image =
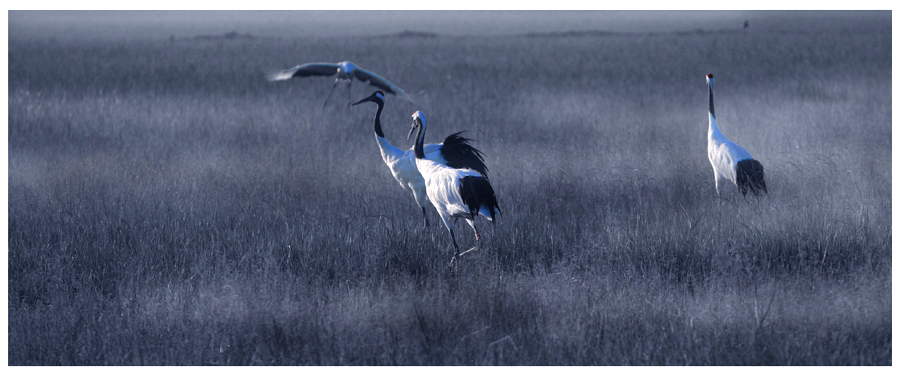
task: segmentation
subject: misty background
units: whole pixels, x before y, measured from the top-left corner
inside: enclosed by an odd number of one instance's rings
[[[832,32],[878,30],[883,24],[872,19],[890,22],[891,12],[803,11],[9,11],[9,39],[32,39],[55,38],[60,40],[84,38],[110,39],[115,40],[213,35],[234,31],[261,37],[339,37],[390,34],[408,30],[430,32],[448,36],[499,36],[532,33],[597,30],[628,33],[734,29],[740,29],[746,19],[750,32],[821,31],[827,30]]]

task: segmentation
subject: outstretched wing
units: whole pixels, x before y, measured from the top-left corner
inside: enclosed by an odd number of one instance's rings
[[[352,72],[355,78],[361,81],[366,82],[388,93],[390,93],[408,101],[413,102],[412,100],[402,89],[391,83],[384,78],[370,71],[357,67]]]
[[[272,73],[268,75],[268,81],[276,81],[287,80],[294,77],[319,76],[331,76],[336,74],[338,69],[338,64],[328,63],[308,63],[278,72]]]
[[[446,137],[442,144],[440,151],[443,158],[447,161],[446,165],[453,168],[460,169],[465,168],[474,170],[478,172],[486,178],[488,169],[484,162],[483,153],[474,147],[469,142],[471,140],[461,136],[461,132],[457,132]]]

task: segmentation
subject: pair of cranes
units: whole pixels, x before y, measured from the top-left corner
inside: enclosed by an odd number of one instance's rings
[[[384,105],[385,97],[381,91],[376,91],[372,95],[354,103],[356,105],[367,102],[374,102],[377,106],[374,122],[374,129],[376,138],[383,160],[402,187],[411,191],[417,203],[421,207],[425,226],[429,226],[425,208],[429,200],[434,206],[451,236],[455,252],[451,262],[451,267],[455,267],[460,257],[464,254],[477,249],[477,245],[461,253],[453,231],[454,224],[461,217],[473,228],[477,244],[480,238],[474,219],[480,214],[493,223],[496,213],[502,214],[493,189],[486,175],[487,171],[481,151],[470,145],[469,140],[461,136],[460,132],[449,135],[442,143],[424,145],[424,139],[427,121],[422,111],[416,111],[412,116],[413,121],[407,140],[417,131],[414,147],[405,151],[393,146],[385,139],[381,126],[380,118]]]
[[[353,80],[359,80],[381,89],[369,96],[352,104],[357,105],[371,101],[377,105],[374,121],[374,133],[384,162],[389,168],[393,176],[403,188],[411,191],[423,214],[424,226],[429,226],[425,206],[430,201],[437,211],[443,223],[450,233],[455,252],[450,264],[453,269],[462,255],[477,249],[477,245],[461,253],[453,229],[456,221],[461,217],[472,227],[475,234],[476,244],[481,238],[474,221],[479,214],[494,223],[495,214],[502,214],[493,189],[487,176],[487,167],[484,162],[482,152],[471,145],[468,139],[461,136],[459,132],[447,136],[442,143],[424,145],[424,138],[427,127],[426,116],[419,110],[412,115],[413,122],[407,140],[417,131],[414,147],[404,151],[390,144],[385,138],[381,125],[381,115],[386,101],[382,90],[413,102],[402,90],[377,74],[358,67],[350,62],[334,63],[313,63],[301,65],[269,75],[271,81],[287,80],[294,77],[319,76],[337,76],[326,99],[326,104],[338,82],[347,81],[348,89]]]
[[[410,98],[403,90],[376,74],[347,61],[338,63],[313,63],[301,65],[270,75],[270,81],[287,80],[294,77],[321,76],[337,76],[326,99],[326,104],[338,82],[347,81],[349,105],[349,87],[353,80],[365,82],[380,89],[368,97],[352,104],[374,102],[377,106],[374,122],[374,130],[382,158],[394,177],[403,188],[411,191],[423,214],[425,228],[428,224],[425,207],[429,201],[433,204],[449,232],[456,253],[451,260],[451,268],[457,264],[460,256],[477,248],[477,246],[461,253],[453,231],[453,224],[460,218],[465,219],[475,232],[476,244],[480,239],[474,220],[480,214],[493,223],[496,214],[501,213],[494,191],[487,176],[487,169],[481,152],[469,144],[469,140],[456,133],[450,135],[440,144],[423,144],[427,121],[422,111],[416,111],[412,116],[413,121],[407,140],[418,130],[413,148],[405,151],[393,146],[385,139],[380,120],[385,98],[382,90],[412,102]],[[714,171],[716,192],[720,196],[720,186],[725,179],[736,185],[744,196],[749,191],[758,196],[760,191],[767,193],[763,166],[743,148],[724,137],[718,127],[713,102],[713,74],[706,75],[709,95],[708,157]]]

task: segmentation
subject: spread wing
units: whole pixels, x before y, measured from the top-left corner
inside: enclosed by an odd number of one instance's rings
[[[390,93],[408,101],[413,102],[412,100],[402,89],[391,83],[384,78],[370,71],[361,68],[357,67],[353,72],[355,78],[361,81],[366,82],[388,93]]]
[[[276,81],[287,80],[294,77],[321,76],[332,76],[336,74],[339,66],[333,63],[309,63],[307,64],[299,65],[295,67],[281,71],[269,74],[267,79],[270,81]]]

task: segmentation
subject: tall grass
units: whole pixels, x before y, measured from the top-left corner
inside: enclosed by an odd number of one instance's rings
[[[45,42],[9,40],[9,363],[22,365],[891,365],[891,86],[890,23],[880,32],[764,32],[570,37],[239,39]],[[383,119],[387,139],[403,147],[412,112],[421,108],[429,117],[429,142],[463,129],[485,153],[503,213],[496,227],[486,225],[481,249],[463,258],[457,275],[446,272],[452,246],[443,227],[419,228],[421,218],[410,194],[397,186],[381,162],[371,133],[372,108],[344,108],[345,92],[336,91],[337,103],[321,108],[330,79],[267,83],[263,73],[303,62],[351,60],[384,75],[419,98],[418,106],[389,97]],[[705,151],[706,91],[703,75],[717,74],[717,105],[722,131],[765,164],[770,196],[744,199],[729,186],[717,200]],[[465,248],[475,243],[470,231],[456,235]],[[353,100],[371,94],[356,83]]]

